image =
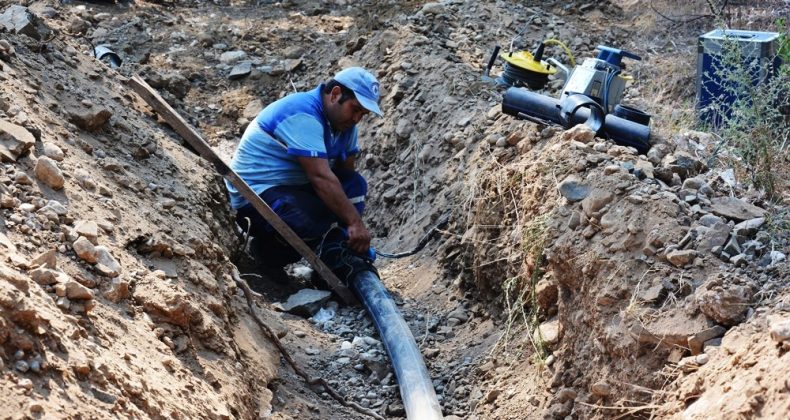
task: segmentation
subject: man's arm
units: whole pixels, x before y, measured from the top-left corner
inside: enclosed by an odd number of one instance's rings
[[[350,170],[354,170],[355,168],[355,157],[356,156],[352,155],[346,158],[346,160],[342,161],[337,160],[336,166],[339,168]]]
[[[319,197],[327,206],[333,212],[347,225],[349,239],[348,243],[350,248],[356,252],[365,255],[370,247],[370,236],[357,210],[348,199],[339,181],[330,168],[327,160],[322,158],[297,157],[300,164],[305,171],[310,182]],[[351,163],[353,168],[353,157]]]

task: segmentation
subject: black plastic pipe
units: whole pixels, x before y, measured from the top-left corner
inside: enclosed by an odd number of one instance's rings
[[[369,271],[364,271],[357,274],[351,284],[352,289],[356,292],[368,312],[372,316],[389,356],[396,375],[407,418],[411,420],[431,420],[444,418],[430,377],[419,349],[411,332],[394,302],[376,274]]]
[[[563,125],[560,116],[560,101],[556,99],[520,88],[509,88],[504,95],[502,103],[502,112],[520,118],[526,118],[532,120],[541,120],[540,122]],[[650,127],[610,114],[606,114],[603,126],[603,133],[617,144],[634,147],[641,153],[646,153],[649,149]],[[571,121],[572,125],[584,124],[590,116],[590,110],[586,108],[581,108],[574,113]]]

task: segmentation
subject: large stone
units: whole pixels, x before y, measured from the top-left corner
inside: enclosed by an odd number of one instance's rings
[[[742,322],[747,311],[752,302],[753,294],[751,288],[741,285],[728,284],[723,286],[705,287],[698,288],[695,294],[695,299],[700,308],[701,312],[710,318],[723,325],[731,326]]]
[[[287,312],[302,316],[308,317],[312,316],[328,301],[331,296],[331,292],[323,290],[311,289],[303,289],[298,292],[290,296],[287,301],[283,304],[283,309]]]
[[[59,162],[64,160],[65,154],[61,148],[54,144],[50,143],[45,143],[43,147],[43,154],[48,157],[54,160]]]
[[[78,236],[82,236],[89,240],[91,243],[96,244],[98,243],[99,232],[97,223],[94,221],[84,220],[80,220],[75,223],[74,231]]]
[[[549,346],[553,346],[559,342],[561,328],[558,318],[553,319],[543,323],[536,329],[533,335],[536,342],[542,342]]]
[[[668,311],[660,317],[653,319],[633,323],[630,327],[629,331],[632,337],[636,339],[640,343],[665,346],[670,348],[676,346],[687,348],[689,336],[693,336],[710,328],[710,322],[706,320],[704,316],[698,314],[692,315],[680,308],[676,308]]]
[[[614,196],[611,192],[601,189],[594,189],[582,202],[583,212],[589,216],[600,210],[614,200]]]
[[[30,277],[37,283],[43,285],[53,285],[58,283],[58,272],[52,269],[43,267],[38,268],[34,269],[29,272]]]
[[[259,99],[254,99],[248,103],[242,113],[242,117],[246,118],[250,120],[254,119],[263,108],[264,107],[262,101]]]
[[[588,126],[584,124],[579,124],[562,133],[561,140],[566,142],[577,141],[584,144],[592,142],[595,137],[595,132]]]
[[[78,282],[73,280],[72,280],[65,283],[66,297],[72,300],[88,300],[93,299],[93,292],[89,289]]]
[[[666,257],[669,262],[677,267],[684,267],[688,265],[693,262],[697,255],[697,251],[693,250],[675,250],[667,253]]]
[[[96,248],[92,242],[88,239],[84,237],[79,237],[72,245],[73,248],[78,257],[87,262],[93,264],[98,261],[98,252]]]
[[[103,296],[112,302],[116,303],[128,297],[130,293],[129,287],[129,283],[127,281],[116,278],[113,281],[111,288],[103,293]]]
[[[704,343],[710,340],[723,336],[726,331],[724,327],[717,325],[712,327],[688,336],[688,345],[693,355],[696,355],[702,353],[704,349]]]
[[[717,215],[740,222],[745,220],[761,218],[765,215],[766,211],[763,209],[746,202],[738,198],[737,197],[716,197],[711,200],[711,212]]]
[[[446,7],[442,3],[434,2],[430,2],[424,4],[421,9],[421,13],[428,15],[435,15],[442,14],[446,12]]]
[[[34,136],[25,128],[11,123],[5,120],[0,119],[0,159],[3,161],[14,162],[23,154],[33,146],[35,142]]]
[[[247,76],[251,73],[252,69],[252,65],[249,61],[245,61],[234,66],[227,77],[231,80],[237,80],[243,78]]]
[[[112,255],[106,247],[102,246],[96,246],[97,258],[96,270],[101,274],[107,277],[116,277],[120,275],[122,271],[122,268],[120,264]]]
[[[591,188],[584,184],[582,184],[580,179],[574,175],[570,175],[558,184],[558,189],[561,195],[571,202],[575,202],[583,200],[590,194]]]
[[[36,178],[53,189],[58,190],[62,189],[65,183],[65,177],[55,161],[45,156],[41,156],[37,161],[34,170]]]
[[[43,267],[51,269],[57,269],[57,249],[50,249],[50,250],[40,255],[32,260],[29,265],[32,267]]]
[[[92,106],[89,108],[82,107],[73,109],[68,112],[70,121],[79,127],[87,131],[95,131],[104,125],[112,117],[112,113],[108,109],[96,106]]]
[[[59,216],[63,216],[68,213],[68,209],[63,204],[58,201],[54,200],[49,200],[45,206],[37,211],[42,213],[50,211]]]
[[[735,225],[732,229],[733,233],[738,236],[743,238],[747,238],[752,237],[756,234],[765,221],[765,218],[759,217],[760,218],[749,219]]]
[[[710,227],[698,226],[696,229],[698,235],[696,249],[701,252],[710,252],[713,248],[725,246],[730,234],[731,230],[730,226],[724,223],[717,222]]]
[[[537,298],[538,304],[542,309],[547,310],[557,303],[558,295],[558,288],[554,277],[544,277],[535,285],[535,293]]]
[[[774,316],[770,316],[768,320],[771,337],[774,341],[781,343],[786,341],[790,341],[790,318],[777,315],[772,315]]]
[[[239,50],[235,51],[228,51],[221,54],[220,58],[220,62],[230,65],[238,62],[248,57],[246,52]]]
[[[20,5],[12,5],[5,10],[0,17],[0,24],[6,31],[18,34],[23,34],[35,39],[41,39],[41,33],[39,29],[36,16],[30,12],[28,8]]]

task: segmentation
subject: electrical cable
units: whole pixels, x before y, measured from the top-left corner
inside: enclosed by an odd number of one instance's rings
[[[608,74],[605,79],[603,87],[603,93],[602,98],[604,114],[609,114],[609,92],[611,84],[614,78],[621,72],[617,69]]]
[[[548,81],[548,74],[544,73],[538,73],[533,71],[525,70],[516,66],[506,62],[503,68],[502,77],[509,86],[521,87],[526,85],[532,89],[541,89]]]
[[[569,58],[569,63],[571,67],[575,67],[576,65],[575,59],[571,51],[564,43],[557,39],[552,38],[544,41],[543,42],[544,45],[549,46],[556,45],[561,47]]]
[[[440,229],[446,227],[449,222],[449,212],[440,217],[436,224],[422,237],[415,248],[409,251],[397,253],[388,253],[377,250],[375,251],[378,256],[389,258],[402,258],[408,256],[413,255],[422,250],[438,231]]]

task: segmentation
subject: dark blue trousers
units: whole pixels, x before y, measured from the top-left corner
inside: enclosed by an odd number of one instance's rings
[[[291,186],[277,186],[268,189],[259,195],[290,228],[310,246],[315,249],[320,245],[324,246],[345,241],[344,233],[338,229],[329,230],[335,222],[341,227],[345,227],[338,217],[324,204],[310,184]],[[251,244],[253,254],[257,262],[267,267],[276,268],[298,261],[301,256],[277,234],[273,228],[251,205],[251,203],[237,210],[236,221],[244,231],[248,231],[254,238]],[[367,181],[356,171],[344,169],[332,170],[338,178],[346,195],[361,215],[365,206],[364,200],[367,193]]]

